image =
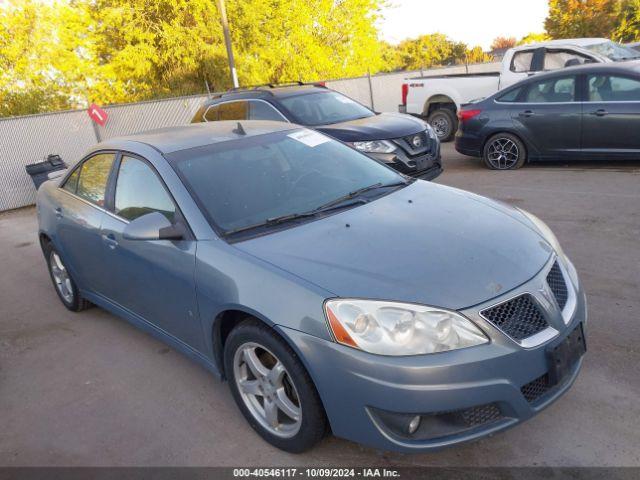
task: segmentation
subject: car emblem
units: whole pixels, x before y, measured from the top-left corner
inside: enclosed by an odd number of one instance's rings
[[[422,146],[422,138],[418,135],[417,135],[413,137],[411,141],[412,145],[416,148],[418,148]]]
[[[554,303],[552,299],[552,294],[546,282],[543,282],[538,290],[538,292],[542,298],[545,302],[542,302],[547,304],[543,306],[548,310],[552,310]]]

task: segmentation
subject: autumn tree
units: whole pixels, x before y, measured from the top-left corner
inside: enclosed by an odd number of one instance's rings
[[[621,9],[621,0],[549,0],[549,12],[545,22],[545,29],[552,38],[602,37],[610,37],[617,24]]]
[[[493,40],[491,46],[491,50],[497,50],[513,48],[516,44],[516,38],[512,37],[505,37],[499,36]]]
[[[617,41],[625,43],[628,42],[640,41],[640,0],[623,0],[620,16],[617,25],[613,33],[612,38]]]
[[[533,32],[526,35],[520,39],[517,43],[517,45],[522,45],[536,43],[544,42],[552,39],[546,32],[538,33],[533,33]]]

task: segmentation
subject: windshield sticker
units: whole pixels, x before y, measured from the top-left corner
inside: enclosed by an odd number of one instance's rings
[[[328,142],[329,140],[328,138],[316,132],[309,130],[302,130],[291,133],[287,136],[298,141],[310,147],[315,147],[321,144]]]
[[[357,103],[351,99],[347,97],[341,96],[336,96],[336,97],[339,101],[343,103],[348,104]]]

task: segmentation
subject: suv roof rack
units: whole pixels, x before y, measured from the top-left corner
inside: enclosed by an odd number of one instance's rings
[[[267,83],[249,86],[237,87],[229,89],[226,93],[230,93],[251,90],[281,88],[303,86],[313,86],[322,88],[326,88],[324,82],[316,82],[306,83],[299,80],[297,81],[278,83]]]

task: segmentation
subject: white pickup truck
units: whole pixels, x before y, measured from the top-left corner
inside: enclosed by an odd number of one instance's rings
[[[520,46],[507,50],[501,64],[500,71],[487,73],[428,76],[407,79],[402,87],[402,103],[398,109],[403,113],[408,113],[425,119],[431,124],[441,141],[450,141],[457,129],[457,113],[461,105],[490,95],[504,88],[539,72],[548,71],[585,63],[598,63],[628,60],[640,57],[640,52],[603,38],[582,38],[557,40]]]

